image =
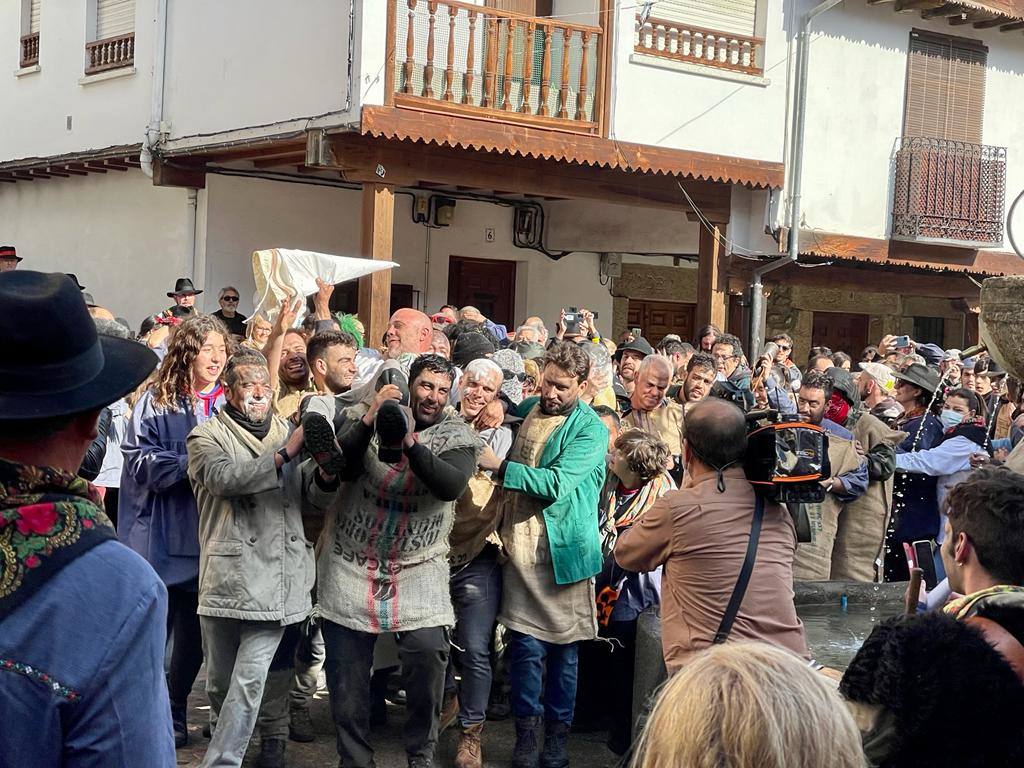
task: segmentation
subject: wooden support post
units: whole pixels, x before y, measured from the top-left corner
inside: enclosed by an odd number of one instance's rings
[[[725,234],[727,225],[712,223],[709,228],[701,224],[699,238],[698,286],[698,301],[696,311],[696,324],[698,328],[710,323],[722,330],[726,330],[728,311],[728,296],[727,292],[728,278],[724,268],[726,253]]]
[[[394,215],[393,185],[367,181],[362,189],[361,234],[361,257],[369,259],[392,261],[392,246]],[[359,279],[358,293],[358,314],[365,328],[367,346],[375,348],[379,346],[388,324],[390,311],[391,270],[383,270]]]

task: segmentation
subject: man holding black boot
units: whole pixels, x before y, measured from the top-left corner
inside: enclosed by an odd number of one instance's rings
[[[409,371],[409,408],[399,405],[404,394],[396,384],[382,384],[370,405],[359,404],[348,409],[338,431],[337,445],[343,457],[341,477],[349,482],[336,497],[332,509],[333,527],[327,530],[318,565],[318,595],[327,654],[326,669],[341,765],[347,768],[370,768],[375,763],[369,742],[370,678],[374,647],[378,634],[395,632],[402,663],[408,715],[403,737],[410,767],[432,766],[449,652],[449,629],[455,622],[449,591],[448,536],[454,520],[454,502],[464,491],[475,470],[480,441],[469,425],[447,406],[454,372],[451,362],[432,353],[417,358]]]

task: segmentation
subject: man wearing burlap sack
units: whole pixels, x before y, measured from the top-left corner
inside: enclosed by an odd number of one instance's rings
[[[825,417],[850,430],[867,464],[868,486],[864,494],[845,505],[838,519],[838,529],[832,555],[831,580],[881,581],[881,561],[886,529],[892,505],[893,476],[895,469],[895,447],[905,438],[905,434],[892,429],[864,408],[857,385],[848,371],[833,366],[826,373],[834,382],[834,391]]]
[[[803,422],[819,425],[829,434],[829,454],[832,476],[822,483],[827,493],[823,502],[805,505],[811,529],[812,541],[798,545],[793,566],[794,579],[798,581],[820,581],[830,579],[832,554],[838,528],[838,520],[844,504],[851,502],[863,495],[868,485],[867,464],[856,450],[851,432],[825,417],[825,411],[831,399],[834,387],[832,379],[819,371],[810,371],[804,376],[797,400],[798,412]]]

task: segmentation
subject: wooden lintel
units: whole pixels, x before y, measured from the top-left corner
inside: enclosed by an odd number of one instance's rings
[[[712,224],[711,227],[700,226],[699,237],[698,272],[697,278],[698,300],[696,311],[696,324],[699,328],[710,323],[725,331],[728,314],[728,261],[726,244],[724,240],[726,228],[724,224]]]
[[[394,191],[391,185],[383,183],[366,183],[362,191],[361,228],[361,258],[392,261],[394,214]],[[367,333],[366,337],[368,344],[376,346],[387,331],[390,309],[391,270],[382,270],[359,279],[358,294],[358,313]]]
[[[88,176],[88,171],[80,169],[80,167],[75,164],[65,164],[59,168],[66,174],[78,176]]]
[[[950,3],[946,3],[933,8],[922,11],[921,16],[924,19],[940,18],[950,16],[961,15],[964,11],[962,6]]]
[[[347,180],[362,183],[390,183],[396,186],[418,186],[425,182],[485,190],[499,188],[510,193],[572,199],[588,199],[685,211],[690,209],[680,185],[710,220],[728,222],[731,184],[702,181],[663,174],[634,172],[523,157],[510,158],[492,153],[377,139],[348,133],[313,139],[307,149],[306,165],[340,169]]]
[[[1000,32],[1006,32],[1024,29],[1024,21],[1017,21],[1005,24],[1000,26]]]
[[[153,166],[153,186],[170,187],[181,187],[202,189],[206,188],[206,173],[204,167],[183,167],[177,163],[171,164],[157,161]]]
[[[972,27],[979,29],[984,29],[1004,25],[1006,18],[1001,16],[996,18],[979,21],[974,23]]]
[[[301,152],[296,154],[282,155],[266,158],[258,158],[251,161],[254,167],[259,169],[263,169],[301,164],[304,160],[304,156]]]

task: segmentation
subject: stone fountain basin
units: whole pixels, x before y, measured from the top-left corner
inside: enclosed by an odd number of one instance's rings
[[[877,621],[903,612],[906,582],[879,584],[859,582],[823,581],[819,582],[797,582],[794,586],[794,603],[803,622],[812,654],[819,662],[831,667],[844,670]],[[656,607],[642,613],[638,620],[633,704],[635,725],[644,712],[648,701],[666,679],[666,671],[662,654],[660,613]]]

